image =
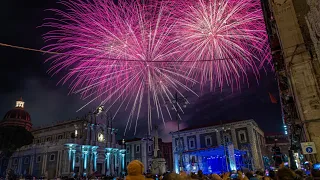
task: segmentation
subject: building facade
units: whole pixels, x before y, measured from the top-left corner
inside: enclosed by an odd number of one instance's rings
[[[280,149],[281,153],[286,155],[287,156],[290,149],[290,142],[288,136],[281,133],[267,133],[269,134],[265,134],[265,136],[266,154],[265,154],[268,158],[272,159],[272,157],[274,154],[273,149],[274,147],[278,147]]]
[[[192,168],[204,170],[204,158],[211,159],[207,157],[215,158],[215,156],[225,157],[227,149],[231,147],[235,149],[231,151],[246,152],[247,159],[251,159],[250,162],[252,165],[253,169],[263,168],[263,163],[262,156],[264,152],[265,143],[263,131],[258,126],[254,120],[245,120],[243,121],[238,121],[213,124],[213,125],[194,128],[188,128],[172,133],[172,143],[173,141],[172,149],[174,156],[173,161],[173,165],[176,172],[179,172],[179,165],[182,157],[184,166],[183,169],[189,171],[187,167],[191,164],[197,163],[197,166]],[[200,153],[191,153],[194,155],[190,155],[190,151]],[[238,154],[233,154],[239,157],[241,153]],[[181,139],[179,147],[179,138]],[[219,155],[219,149],[221,150]],[[201,153],[205,151],[207,153]]]
[[[109,175],[121,175],[125,170],[125,152],[124,145],[118,143],[115,138],[117,130],[107,125],[110,123],[100,124],[96,123],[97,118],[103,118],[103,114],[93,113],[92,114],[83,118],[61,122],[45,127],[35,128],[31,130],[34,137],[33,143],[17,150],[9,159],[3,158],[0,159],[0,171],[1,175],[5,174],[7,169],[12,169],[18,175],[29,175],[37,177],[45,177],[50,179],[61,176],[70,176],[74,175],[83,176],[94,174]],[[9,121],[5,119],[2,121]]]
[[[133,160],[137,160],[141,161],[144,165],[146,173],[147,172],[151,171],[151,166],[154,153],[154,142],[153,138],[149,137],[145,138],[137,138],[126,140],[125,144],[126,148],[126,165],[130,163]],[[163,142],[159,137],[159,141],[160,157],[164,158],[166,161],[167,170],[172,171],[173,167],[172,144],[171,142]]]
[[[288,132],[292,143],[290,157],[293,162],[293,153],[299,151],[300,147],[300,142],[307,141],[311,141],[315,143],[317,149],[320,149],[320,137],[318,131],[320,124],[320,90],[319,85],[320,81],[319,52],[319,26],[319,1],[315,0],[269,0],[262,1],[269,37],[270,37],[273,59],[277,73],[281,100],[283,110],[284,122],[288,128]],[[319,152],[316,157],[311,157],[312,161],[320,160]]]

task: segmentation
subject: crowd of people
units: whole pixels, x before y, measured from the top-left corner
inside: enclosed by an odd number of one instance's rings
[[[320,170],[313,168],[311,162],[308,166],[310,167],[308,173],[305,172],[305,170],[299,169],[294,171],[288,168],[281,165],[279,169],[267,171],[268,173],[264,171],[260,170],[253,172],[248,170],[244,171],[240,171],[228,172],[221,174],[205,174],[200,170],[196,173],[192,173],[188,174],[182,170],[179,174],[173,172],[169,172],[164,174],[160,176],[154,176],[150,173],[144,174],[144,167],[143,163],[137,160],[133,160],[128,164],[127,169],[127,175],[124,177],[112,177],[110,176],[96,177],[92,175],[85,177],[65,177],[57,178],[57,180],[68,179],[66,180],[83,179],[96,179],[119,180],[320,180]],[[15,177],[13,171],[9,171],[5,179],[14,180],[19,178]],[[33,177],[25,177],[21,179],[37,179]],[[40,179],[46,179],[45,177]]]
[[[129,163],[127,167],[127,171],[128,175],[123,179],[128,180],[315,180],[320,179],[320,170],[312,169],[310,170],[310,174],[306,174],[303,170],[299,169],[294,171],[286,167],[282,166],[275,171],[270,170],[266,175],[265,171],[259,170],[255,172],[250,171],[246,172],[239,171],[237,172],[229,172],[222,174],[214,174],[204,175],[200,169],[197,174],[195,173],[188,174],[182,171],[178,174],[173,172],[165,174],[159,177],[155,177],[148,174],[143,174],[144,170],[143,164],[139,160],[134,160]],[[309,165],[312,166],[312,164]]]

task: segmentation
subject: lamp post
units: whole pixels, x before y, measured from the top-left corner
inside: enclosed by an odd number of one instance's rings
[[[183,161],[182,154],[184,150],[184,147],[182,141],[181,143],[180,130],[180,120],[182,120],[180,115],[180,111],[182,114],[183,112],[182,108],[187,108],[186,107],[188,103],[189,105],[189,103],[186,98],[187,97],[181,96],[183,97],[178,97],[178,93],[176,91],[174,98],[171,102],[172,106],[172,111],[173,109],[176,113],[176,120],[178,124],[178,140],[179,158],[179,171],[182,171],[183,169]],[[182,105],[182,107],[180,106]]]
[[[222,134],[223,146],[224,152],[226,164],[227,173],[229,170],[228,163],[229,165],[228,160],[227,150],[226,147],[227,149],[226,145],[225,134],[226,136],[225,132],[228,130],[226,129],[225,128],[221,120],[220,119],[220,124],[222,132]]]

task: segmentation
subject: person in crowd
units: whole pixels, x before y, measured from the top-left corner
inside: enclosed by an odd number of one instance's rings
[[[183,179],[180,175],[173,172],[172,173],[166,174],[163,179],[164,180],[183,180]]]
[[[144,169],[144,165],[142,164],[143,163],[137,160],[134,160],[132,161],[128,164],[127,169],[128,174],[125,179],[128,180],[145,180],[145,176],[143,176]]]
[[[262,179],[264,176],[264,171],[261,170],[257,170],[256,173],[255,173],[258,180],[262,180]]]
[[[298,180],[297,177],[297,176],[291,169],[284,167],[283,167],[279,169],[278,170],[276,174],[277,180]]]
[[[320,180],[320,170],[316,170],[314,168],[311,172],[312,178],[315,180]]]
[[[146,180],[153,180],[153,175],[151,173],[147,173],[145,177],[146,177]]]
[[[275,171],[271,170],[269,170],[269,178],[272,180],[276,180],[276,175]]]

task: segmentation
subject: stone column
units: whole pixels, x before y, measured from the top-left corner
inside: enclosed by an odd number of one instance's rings
[[[30,159],[29,172],[26,172],[31,175],[34,173],[32,173],[33,171],[34,163],[35,155],[32,155]]]
[[[67,166],[67,173],[69,173],[73,170],[71,168],[72,160],[72,151],[71,147],[68,151],[68,155]]]
[[[187,136],[183,136],[184,150],[187,151],[188,149]]]
[[[237,135],[236,134],[235,129],[231,129],[231,133],[232,141],[233,144],[235,149],[238,149],[237,139]]]
[[[61,158],[60,159],[58,171],[60,177],[61,176],[62,172],[63,174],[62,169],[64,169],[65,155],[65,150],[61,150],[61,157],[60,155]]]
[[[260,159],[258,155],[257,144],[257,139],[254,131],[255,131],[252,126],[249,126],[248,129],[249,137],[249,141],[251,145],[251,154],[253,161],[253,165],[254,169],[258,169],[261,168],[259,164],[259,159]]]
[[[134,154],[135,152],[135,147],[133,143],[131,146],[131,160],[130,161],[134,160],[135,158]]]
[[[148,164],[147,157],[148,159],[148,154],[146,150],[147,150],[146,143],[147,142],[141,141],[142,142],[141,145],[141,151],[140,151],[142,159],[141,159],[143,164],[145,167],[145,172],[148,168]]]
[[[111,152],[112,148],[106,148],[106,154],[105,152],[106,157],[105,161],[106,159],[106,166],[107,166],[105,170],[106,170],[106,175],[111,175],[110,167],[110,163],[111,161],[110,160],[111,156]]]
[[[121,153],[121,173],[124,174],[125,170],[125,165],[126,167],[125,160],[125,150],[122,150]]]
[[[97,171],[97,159],[98,153],[97,152],[93,152],[94,160],[93,158],[94,163],[93,166],[94,172]]]
[[[60,175],[59,170],[61,162],[61,151],[58,151],[57,158],[56,168],[56,172],[55,177],[58,177]]]
[[[174,153],[173,166],[175,172],[178,173],[179,173],[180,169],[179,171],[179,154],[178,153]]]
[[[105,167],[106,163],[104,160],[104,163],[102,165],[102,170],[101,174],[107,175],[106,174],[106,165]],[[106,157],[105,158],[106,160]]]
[[[110,164],[110,174],[113,175],[114,175],[114,154],[115,153],[111,152],[110,157],[110,162],[109,160]]]
[[[88,160],[89,156],[88,158],[88,153],[89,152],[85,151],[83,153],[83,173],[87,173],[88,174],[89,173],[88,168],[88,164],[89,158]]]
[[[42,165],[42,169],[41,174],[44,175],[46,171],[47,157],[47,152],[45,152],[43,156]]]
[[[75,169],[74,170],[75,166],[75,161],[76,155],[76,151],[74,148],[72,151],[72,158],[71,169],[73,173]]]
[[[69,150],[68,149],[64,149],[64,164],[63,168],[64,166],[63,171],[64,175],[65,173],[69,173],[69,168],[68,170],[69,164]]]
[[[216,131],[217,142],[218,146],[221,146],[223,142],[222,138],[221,137],[220,131]]]
[[[196,144],[197,142],[196,149],[197,149],[201,148],[200,135],[201,134],[196,134]]]

